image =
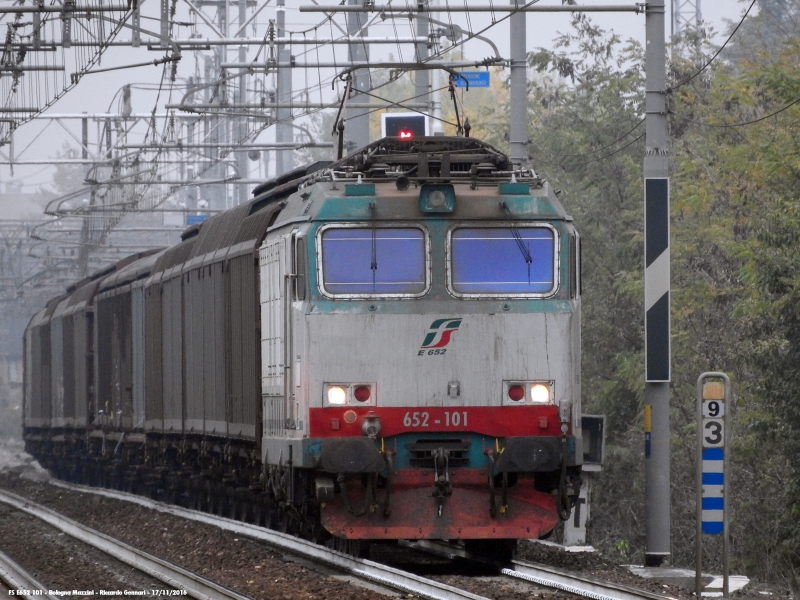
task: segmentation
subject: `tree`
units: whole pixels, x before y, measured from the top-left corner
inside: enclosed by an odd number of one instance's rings
[[[641,432],[643,395],[642,274],[642,230],[643,226],[641,158],[644,150],[640,122],[643,114],[644,82],[639,66],[643,52],[639,45],[598,28],[583,14],[572,18],[573,32],[558,39],[555,51],[541,49],[528,55],[529,65],[538,75],[530,85],[530,164],[556,188],[561,188],[560,199],[568,211],[573,215],[582,237],[582,270],[583,278],[582,389],[584,412],[607,415],[607,461],[604,473],[595,486],[591,542],[609,552],[615,548],[629,561],[643,549],[643,444]]]
[[[769,118],[744,127],[728,125],[753,121],[800,100],[800,43],[794,40],[762,52],[717,61],[698,73],[713,51],[706,44],[693,45],[693,56],[676,56],[670,67],[670,137],[672,141],[672,349],[673,379],[671,384],[673,561],[686,566],[694,561],[695,381],[702,371],[723,370],[732,375],[737,395],[732,411],[734,476],[731,485],[733,563],[753,576],[796,583],[800,562],[800,472],[796,458],[800,449],[800,405],[794,383],[800,375],[800,259],[795,247],[800,235],[800,142],[797,137],[800,102]],[[573,18],[573,32],[561,37],[555,51],[542,50],[529,54],[529,66],[540,74],[530,86],[530,133],[532,166],[562,192],[559,196],[583,235],[583,410],[607,415],[607,464],[596,485],[590,534],[592,542],[606,552],[630,560],[640,558],[644,540],[643,510],[642,201],[642,145],[643,90],[641,48],[595,26],[585,16]],[[721,561],[720,545],[707,542],[705,563],[712,568]]]

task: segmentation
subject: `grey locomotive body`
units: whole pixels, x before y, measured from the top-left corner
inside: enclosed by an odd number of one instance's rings
[[[137,487],[206,509],[228,510],[246,518],[264,518],[298,532],[337,539],[509,539],[546,535],[566,512],[575,493],[581,464],[579,239],[573,225],[549,185],[487,145],[468,138],[424,138],[410,141],[386,138],[334,164],[295,173],[257,188],[255,200],[186,230],[180,245],[121,265],[81,282],[34,317],[27,332],[25,433],[28,446],[48,468],[70,478]],[[54,362],[57,349],[80,344],[91,360]],[[66,379],[95,384],[63,386]]]

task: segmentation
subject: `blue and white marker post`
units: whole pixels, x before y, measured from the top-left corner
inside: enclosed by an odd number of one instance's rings
[[[730,379],[724,372],[707,372],[699,376],[697,383],[697,413],[698,433],[697,437],[698,461],[696,483],[697,510],[696,523],[696,595],[699,599],[702,594],[702,547],[703,535],[723,535],[723,597],[729,598],[729,540],[727,491],[729,480],[729,464],[727,443],[729,438],[728,411],[730,404]]]

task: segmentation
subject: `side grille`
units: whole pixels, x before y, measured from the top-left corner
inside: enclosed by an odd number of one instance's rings
[[[410,463],[414,467],[434,469],[434,461],[433,456],[435,451],[439,448],[449,451],[449,466],[453,468],[469,466],[469,457],[470,439],[447,438],[449,439],[419,439],[407,445],[407,448],[411,454]]]

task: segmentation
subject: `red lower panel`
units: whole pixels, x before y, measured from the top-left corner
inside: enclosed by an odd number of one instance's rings
[[[497,518],[490,517],[489,491],[484,470],[461,470],[452,473],[453,493],[444,500],[442,516],[438,516],[438,501],[433,496],[433,476],[428,477],[429,485],[420,484],[419,478],[410,473],[405,477],[402,471],[394,483],[390,499],[390,515],[386,519],[379,510],[356,518],[346,510],[340,494],[322,508],[322,522],[326,529],[335,535],[353,539],[481,539],[504,538],[535,538],[550,532],[558,522],[555,500],[553,496],[535,490],[531,479],[522,479],[508,490],[508,508],[504,514],[500,514],[501,491],[496,489]],[[357,479],[348,489],[351,506],[358,508],[363,507],[364,489]],[[384,490],[378,490],[378,501],[382,501]]]
[[[549,435],[561,435],[557,407],[551,405],[529,406],[436,407],[337,407],[311,408],[309,412],[310,434],[311,438],[362,436],[363,420],[369,416],[376,416],[380,419],[382,428],[379,438],[406,433],[459,432],[472,432],[494,437]]]

